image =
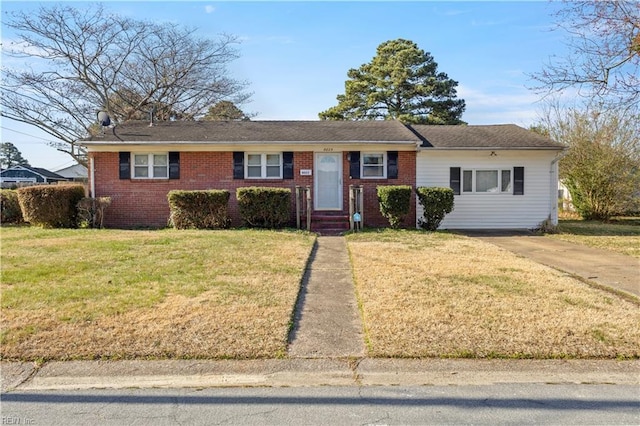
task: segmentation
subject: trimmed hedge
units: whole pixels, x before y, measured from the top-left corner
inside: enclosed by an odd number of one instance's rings
[[[411,186],[405,185],[397,185],[393,186],[377,186],[377,195],[381,214],[389,221],[390,226],[394,229],[399,228],[407,214],[410,214],[412,189]]]
[[[17,191],[9,189],[2,189],[0,192],[0,224],[9,223],[17,224],[24,221],[21,209],[19,204]]]
[[[77,205],[80,200],[85,197],[85,188],[81,185],[41,185],[21,188],[17,190],[19,203],[23,214],[24,220],[32,225],[50,228],[73,228],[77,227],[78,212]]]
[[[428,230],[433,231],[437,230],[445,216],[453,210],[454,206],[454,193],[451,188],[439,187],[418,187],[416,191],[418,199],[424,210],[423,217],[419,219],[419,223],[422,228]]]
[[[178,229],[216,229],[227,228],[231,222],[228,213],[228,203],[230,196],[229,190],[195,190],[191,191],[175,190],[168,193],[168,200],[170,208],[170,225]]]
[[[291,198],[291,190],[286,188],[256,187],[245,187],[237,189],[236,193],[240,215],[244,224],[251,227],[268,228],[283,228],[290,222]]]

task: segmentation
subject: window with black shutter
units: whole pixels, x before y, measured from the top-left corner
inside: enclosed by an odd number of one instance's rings
[[[359,179],[360,177],[360,152],[356,151],[351,151],[353,152],[349,152],[350,172],[350,178],[355,179]]]
[[[244,152],[233,152],[233,179],[244,179]]]
[[[119,179],[131,179],[130,162],[130,152],[119,152]]]
[[[459,167],[451,167],[450,170],[450,187],[453,191],[455,195],[460,195],[460,188],[461,168]]]
[[[398,179],[398,151],[387,151],[387,179]]]
[[[524,195],[524,167],[514,167],[513,171],[514,173],[514,178],[513,195]]]
[[[169,179],[180,179],[180,152],[169,152]]]
[[[283,160],[283,172],[282,170],[283,179],[294,179],[294,162],[293,164],[294,152],[282,152]]]

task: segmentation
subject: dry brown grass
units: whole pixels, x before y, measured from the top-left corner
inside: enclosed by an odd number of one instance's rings
[[[573,357],[580,358],[636,358],[640,356],[640,312],[638,304],[590,287],[566,275],[475,239],[441,233],[401,232],[386,231],[381,233],[363,233],[350,235],[347,241],[353,265],[357,291],[364,321],[369,355],[379,357],[498,357],[543,358]]]
[[[258,231],[189,231],[41,230],[29,228],[2,228],[2,303],[0,356],[4,359],[34,360],[159,358],[246,358],[277,357],[285,355],[290,321],[306,263],[315,237],[301,233]]]

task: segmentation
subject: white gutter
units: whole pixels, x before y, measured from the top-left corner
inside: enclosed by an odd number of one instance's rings
[[[89,170],[91,183],[90,186],[90,192],[89,197],[94,198],[95,198],[95,177],[94,162],[94,158],[90,156],[89,159]]]
[[[550,190],[551,188],[550,212],[549,216],[554,226],[558,226],[558,199],[557,201],[559,174],[558,167],[557,163],[565,156],[568,154],[565,148],[563,151],[559,152],[551,162],[550,165]]]

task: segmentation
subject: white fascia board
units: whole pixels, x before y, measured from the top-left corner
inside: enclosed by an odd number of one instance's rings
[[[423,152],[426,151],[523,151],[540,150],[563,151],[567,149],[564,147],[427,147],[419,146],[419,151]]]
[[[321,151],[329,146],[337,151],[346,151],[361,150],[374,146],[379,149],[406,151],[417,151],[417,145],[415,141],[298,141],[291,142],[279,141],[272,142],[260,141],[227,142],[187,141],[166,142],[161,141],[118,143],[104,141],[86,143],[82,144],[87,147],[89,152],[146,151],[150,149],[169,151],[215,151],[219,152],[242,151],[253,149],[265,150],[272,146],[280,150],[301,151]]]

